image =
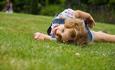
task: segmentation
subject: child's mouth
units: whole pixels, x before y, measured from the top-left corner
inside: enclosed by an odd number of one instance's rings
[[[56,36],[57,30],[57,29],[55,29],[54,33]]]

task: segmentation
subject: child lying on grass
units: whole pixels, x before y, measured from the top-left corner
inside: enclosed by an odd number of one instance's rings
[[[94,27],[93,26],[95,25],[95,22],[91,15],[88,13],[78,10],[75,11],[71,9],[66,9],[53,19],[53,20],[50,26],[47,31],[48,35],[38,32],[37,31],[34,35],[34,38],[37,40],[57,40],[61,42],[70,42],[68,43],[72,42],[70,43],[80,44],[80,45],[89,43],[93,41],[102,41],[111,42],[115,42],[115,35],[112,35],[104,33],[100,31],[98,32],[93,31],[89,30]]]

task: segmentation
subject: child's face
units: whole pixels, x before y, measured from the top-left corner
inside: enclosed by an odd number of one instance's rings
[[[71,29],[68,29],[63,26],[65,25],[59,25],[53,29],[52,30],[52,31],[55,35],[57,39],[60,39],[64,42],[66,42],[70,40],[74,40],[73,39],[70,35],[72,31]]]

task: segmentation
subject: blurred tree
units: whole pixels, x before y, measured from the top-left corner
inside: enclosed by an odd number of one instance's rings
[[[81,0],[66,0],[66,4],[67,8],[71,8],[76,9],[81,5]]]
[[[60,0],[58,1],[62,4],[64,4],[66,0]]]
[[[34,14],[38,14],[38,2],[40,1],[36,0],[32,0],[31,3],[31,13]]]
[[[0,11],[3,10],[5,4],[5,0],[0,0]]]
[[[88,0],[88,3],[90,4],[101,5],[106,4],[110,1],[108,0]]]
[[[49,0],[45,0],[46,7],[47,6],[49,5]]]
[[[114,4],[115,6],[115,0],[109,0],[109,1],[110,4]]]
[[[16,12],[20,12],[29,13],[30,12],[31,4],[31,0],[22,0],[24,1],[20,0],[14,0],[14,4],[13,2],[14,8],[15,13]]]
[[[88,2],[88,0],[80,0],[83,4],[87,4]]]

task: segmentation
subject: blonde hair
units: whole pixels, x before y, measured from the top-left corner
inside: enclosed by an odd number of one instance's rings
[[[68,29],[70,29],[70,31],[68,35],[69,36],[74,39],[73,40],[69,40],[65,42],[69,43],[67,42],[72,43],[79,44],[80,45],[89,43],[87,41],[87,33],[84,28],[84,24],[83,26],[84,21],[80,19],[72,19],[74,18],[65,20],[65,22],[64,27]],[[57,39],[58,41],[63,42],[63,39],[61,35],[59,35]]]

